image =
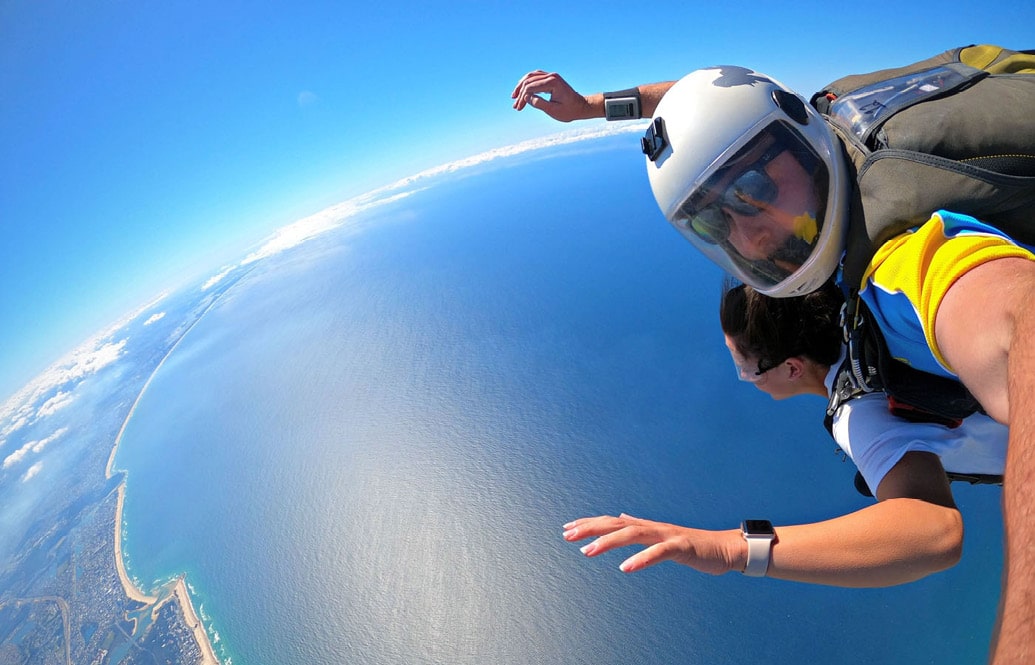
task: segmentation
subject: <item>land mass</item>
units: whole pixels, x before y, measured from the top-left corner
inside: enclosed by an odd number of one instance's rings
[[[49,528],[26,546],[16,562],[4,572],[4,590],[0,598],[0,662],[26,662],[46,664],[99,663],[164,663],[214,665],[219,663],[206,632],[193,606],[183,575],[149,595],[136,588],[126,574],[121,559],[118,531],[124,482],[120,479],[97,503]]]
[[[62,435],[53,456],[41,455],[32,474],[0,470],[0,504],[5,507],[5,540],[0,545],[0,663],[64,664],[79,663],[160,663],[216,665],[219,661],[182,574],[156,589],[139,590],[126,572],[121,545],[122,510],[126,488],[126,473],[111,466],[126,426],[159,368],[198,321],[246,270],[223,279],[217,287],[171,297],[162,304],[170,315],[122,324],[97,342],[119,350],[117,361],[76,373],[57,366],[62,379],[41,391],[22,391],[29,401],[5,415],[6,441],[0,441],[9,450],[42,448],[41,438]],[[53,415],[43,406],[57,397],[73,405]],[[36,414],[12,426],[21,413]],[[91,381],[81,380],[89,372]]]

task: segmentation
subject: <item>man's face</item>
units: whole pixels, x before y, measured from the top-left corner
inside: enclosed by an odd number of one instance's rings
[[[752,214],[744,214],[743,207],[722,206],[729,224],[729,241],[744,258],[751,260],[771,260],[777,263],[792,261],[800,258],[793,255],[795,245],[803,242],[807,244],[813,240],[815,232],[815,212],[817,208],[816,194],[810,177],[791,152],[784,151],[773,158],[763,167],[763,171],[775,187],[773,198],[769,201],[753,199],[747,192],[737,195],[757,211]],[[792,254],[785,255],[789,248]],[[792,271],[797,265],[789,266]]]
[[[676,224],[690,231],[688,238],[721,265],[736,272],[742,271],[774,284],[797,270],[810,257],[818,239],[825,194],[826,172],[817,156],[798,136],[777,122],[755,136],[755,137],[691,193],[681,208],[684,219]]]

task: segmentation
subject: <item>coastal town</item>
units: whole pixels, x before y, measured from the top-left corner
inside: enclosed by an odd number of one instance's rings
[[[146,663],[209,664],[218,662],[192,604],[182,576],[160,589],[156,596],[147,596],[135,589],[122,568],[115,527],[120,511],[123,486],[121,476],[116,476],[104,487],[96,488],[82,501],[67,508],[50,527],[40,528],[31,542],[24,543],[19,557],[1,573],[0,611],[0,663]]]
[[[146,590],[139,590],[125,568],[122,549],[123,503],[128,474],[113,467],[121,435],[149,381],[178,342],[218,296],[236,280],[230,279],[208,291],[190,292],[164,298],[162,315],[148,314],[146,306],[85,343],[0,407],[0,506],[0,520],[0,663],[48,664],[157,663],[213,665],[219,663],[198,610],[192,602],[188,576],[181,573]]]

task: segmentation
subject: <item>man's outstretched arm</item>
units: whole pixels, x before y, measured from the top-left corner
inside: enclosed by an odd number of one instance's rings
[[[562,122],[604,117],[604,100],[603,93],[597,93],[586,96],[576,92],[559,74],[536,70],[522,76],[512,93],[513,107],[519,111],[529,105],[542,111],[552,118]],[[670,81],[639,86],[641,116],[645,117],[652,116],[661,98],[674,83]]]

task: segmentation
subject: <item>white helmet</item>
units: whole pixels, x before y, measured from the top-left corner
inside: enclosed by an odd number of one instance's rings
[[[821,116],[803,100],[773,79],[743,67],[723,66],[694,71],[673,85],[660,101],[643,143],[650,183],[659,208],[676,229],[715,263],[765,295],[783,297],[812,292],[833,274],[844,250],[849,190],[847,171],[838,140]]]

